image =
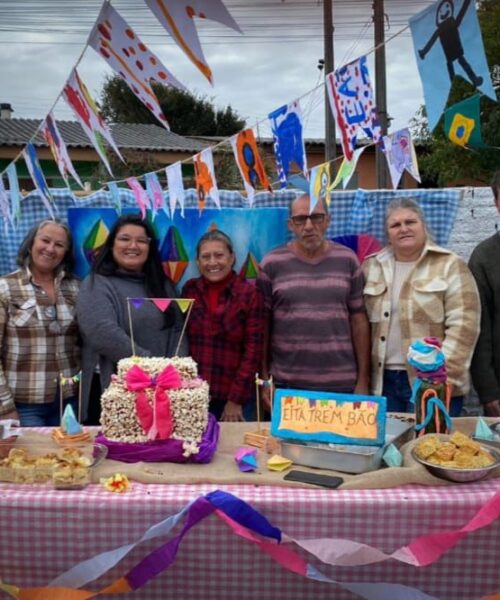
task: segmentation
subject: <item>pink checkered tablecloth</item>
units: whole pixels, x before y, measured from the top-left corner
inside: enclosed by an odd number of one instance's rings
[[[56,491],[40,486],[18,486],[0,483],[0,576],[4,581],[21,586],[44,585],[75,564],[98,553],[135,540],[151,525],[177,512],[191,500],[214,489],[213,485],[150,485],[134,483],[131,492],[122,495],[112,494],[94,484],[82,491]],[[390,552],[420,535],[442,530],[457,529],[468,521],[500,488],[500,479],[470,484],[436,488],[412,486],[379,490],[332,490],[240,485],[220,487],[248,502],[289,535],[296,538],[331,537],[357,540]],[[286,571],[263,554],[252,544],[236,536],[213,514],[191,530],[183,541],[174,565],[135,594],[140,599],[212,600],[237,599],[348,600],[356,597],[336,586],[312,581]],[[498,522],[473,533],[430,567],[415,568],[393,560],[358,568],[330,567],[311,561],[327,575],[337,580],[365,582],[370,581],[397,582],[418,588],[442,600],[476,600],[499,589],[500,526]],[[114,569],[88,588],[96,590],[124,574],[150,550],[167,540],[161,539],[141,544]]]

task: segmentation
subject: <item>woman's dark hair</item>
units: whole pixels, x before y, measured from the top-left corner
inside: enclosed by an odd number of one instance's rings
[[[229,236],[220,230],[214,229],[209,231],[202,235],[197,244],[196,249],[196,254],[197,258],[199,258],[201,247],[204,243],[212,241],[216,241],[221,242],[225,244],[230,254],[234,256],[234,250],[232,241]]]
[[[152,297],[163,297],[165,294],[165,281],[167,277],[163,270],[159,253],[156,236],[152,227],[147,221],[143,220],[139,214],[127,214],[121,216],[114,224],[104,244],[99,251],[92,269],[92,273],[107,276],[113,275],[120,269],[113,256],[113,248],[116,236],[123,227],[129,225],[138,226],[144,229],[147,237],[150,238],[149,250],[147,258],[143,268],[144,282],[147,293]]]
[[[68,245],[63,259],[56,269],[56,273],[64,270],[66,276],[71,276],[73,272],[75,265],[73,253],[73,241],[71,232],[68,226],[64,223],[57,220],[46,219],[33,226],[26,235],[19,248],[16,261],[17,265],[21,267],[30,267],[31,263],[31,250],[33,246],[35,238],[39,231],[48,225],[56,225],[65,231]]]

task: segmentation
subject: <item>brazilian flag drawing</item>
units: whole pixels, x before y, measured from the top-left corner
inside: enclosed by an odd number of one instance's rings
[[[447,137],[454,143],[463,147],[467,146],[475,148],[479,148],[485,146],[482,140],[480,125],[480,95],[477,94],[452,106],[445,111],[445,116],[444,126]]]

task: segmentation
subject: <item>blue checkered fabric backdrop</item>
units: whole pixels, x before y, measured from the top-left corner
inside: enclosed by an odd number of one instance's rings
[[[330,205],[331,223],[327,234],[330,238],[341,235],[367,233],[372,235],[384,243],[385,239],[384,217],[387,204],[396,197],[411,197],[418,201],[426,216],[427,222],[436,242],[441,245],[446,245],[451,233],[462,194],[460,190],[452,189],[448,190],[390,190],[374,191],[358,190],[333,192]],[[0,226],[0,274],[6,274],[16,268],[16,255],[22,240],[31,227],[48,216],[38,192],[34,191],[24,198],[21,204],[21,218],[16,228]],[[52,193],[56,204],[56,217],[62,221],[67,221],[67,212],[69,207],[115,207],[114,203],[110,192],[101,190],[83,198],[75,197],[68,189],[53,189]],[[297,190],[284,190],[273,193],[263,192],[256,194],[254,201],[254,208],[287,207],[295,198],[304,192]],[[249,208],[248,199],[236,191],[220,191],[221,208]],[[131,190],[120,188],[119,191],[122,207],[136,207],[135,199]],[[197,198],[195,189],[186,190],[185,207],[197,207]],[[168,206],[168,191],[164,196]]]

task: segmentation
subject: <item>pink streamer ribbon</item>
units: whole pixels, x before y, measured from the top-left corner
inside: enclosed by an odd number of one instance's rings
[[[125,376],[125,382],[128,390],[136,393],[136,413],[142,427],[149,439],[167,439],[171,436],[173,429],[173,421],[169,396],[166,392],[167,389],[179,388],[182,381],[180,375],[173,365],[168,365],[158,376],[151,378],[139,365],[134,365]],[[149,402],[144,390],[151,388],[155,390],[153,407]]]

